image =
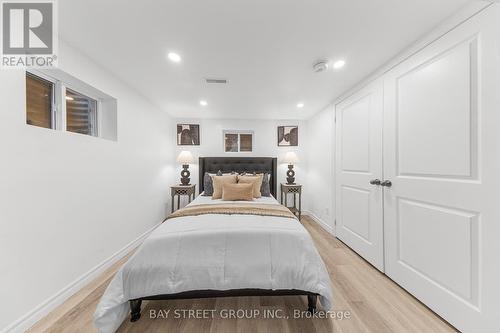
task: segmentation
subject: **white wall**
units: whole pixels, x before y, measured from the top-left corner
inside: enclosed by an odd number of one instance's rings
[[[308,135],[307,139],[307,187],[311,189],[308,192],[307,208],[310,214],[328,230],[332,232],[334,229],[334,219],[335,215],[334,208],[334,140],[334,106],[329,106],[312,117],[307,122],[307,131]]]
[[[170,118],[106,71],[67,45],[60,43],[60,68],[79,79],[116,98],[118,102],[118,142],[72,133],[57,131],[26,125],[25,108],[25,72],[18,70],[0,70],[0,298],[3,302],[0,318],[0,331],[29,313],[161,221],[167,215],[169,198],[168,186],[173,182],[174,124]]]
[[[287,165],[282,162],[285,154],[289,151],[295,151],[300,162],[294,168],[296,175],[296,182],[305,185],[307,165],[306,151],[307,131],[306,122],[297,120],[258,120],[214,119],[175,119],[176,123],[200,124],[200,146],[177,146],[175,158],[181,150],[191,151],[195,159],[195,163],[190,166],[191,176],[191,183],[198,184],[198,157],[229,156],[243,156],[278,157],[278,169],[277,180],[279,193],[279,182],[286,182],[286,175]],[[225,153],[223,147],[223,130],[250,130],[254,131],[254,143],[253,152],[245,153]],[[294,125],[299,126],[299,147],[277,147],[277,126],[291,126]],[[177,165],[177,181],[179,183],[181,166]],[[307,187],[303,190],[307,192]],[[304,201],[306,196],[304,193]]]

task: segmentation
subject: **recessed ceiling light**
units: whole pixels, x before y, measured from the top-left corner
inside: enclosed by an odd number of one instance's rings
[[[337,61],[333,64],[333,68],[335,69],[339,69],[343,67],[344,67],[344,66],[346,62],[343,60],[339,60]]]
[[[297,108],[303,108],[304,107],[304,103],[298,103],[297,106]]]
[[[171,53],[168,53],[168,57],[172,62],[176,62],[176,63],[181,61],[181,58],[179,54],[173,52],[169,52]]]
[[[201,106],[207,106],[208,104],[206,100],[202,100],[199,102]]]

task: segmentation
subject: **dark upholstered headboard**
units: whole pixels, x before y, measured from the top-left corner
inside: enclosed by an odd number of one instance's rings
[[[267,157],[199,157],[199,192],[202,193],[204,189],[203,179],[205,172],[216,173],[220,170],[224,173],[229,173],[233,171],[238,173],[245,172],[251,172],[262,173],[266,172],[270,174],[270,190],[272,195],[276,198],[277,188],[277,158]]]

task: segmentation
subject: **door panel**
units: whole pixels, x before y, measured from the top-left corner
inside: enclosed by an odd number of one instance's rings
[[[384,272],[383,254],[383,219],[382,190],[380,186],[370,184],[370,180],[377,179],[382,179],[382,125],[383,85],[382,81],[378,81],[371,85],[336,106],[336,177],[337,181],[336,190],[336,206],[337,236],[345,243],[380,270]]]
[[[342,151],[341,158],[341,166],[343,171],[350,171],[355,172],[370,173],[370,110],[371,96],[367,95],[345,107],[341,115],[342,137],[341,147]]]
[[[385,269],[387,275],[460,330],[464,332],[494,332],[492,316],[500,310],[498,283],[493,283],[492,276],[499,277],[498,263],[488,258],[487,252],[495,247],[498,254],[498,239],[493,238],[489,233],[499,231],[500,212],[492,197],[498,197],[499,171],[498,143],[500,139],[498,121],[499,91],[483,91],[494,86],[499,87],[500,67],[494,55],[500,54],[496,34],[500,20],[500,12],[497,8],[488,12],[484,12],[460,26],[392,70],[386,75],[384,85],[384,177],[392,181],[393,187],[384,189]],[[495,118],[496,128],[491,123]]]
[[[473,212],[469,212],[417,201],[398,198],[398,208],[399,215],[397,220],[399,257],[400,264],[424,278],[433,281],[442,287],[446,287],[458,295],[472,302],[477,302],[477,270],[478,258],[477,239],[478,215]]]
[[[367,243],[371,243],[370,238],[370,224],[365,222],[370,220],[369,212],[370,204],[370,191],[347,186],[342,186],[341,192],[342,204],[342,224],[344,229],[355,235],[356,235]],[[352,203],[356,203],[356,205],[352,205]]]
[[[416,68],[404,73],[396,79],[397,99],[397,128],[399,175],[405,175],[443,177],[472,178],[477,168],[477,161],[475,154],[477,147],[477,39],[473,38],[456,46],[433,58]]]

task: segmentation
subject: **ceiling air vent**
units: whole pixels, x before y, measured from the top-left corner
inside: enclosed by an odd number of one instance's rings
[[[211,84],[226,84],[229,82],[225,79],[219,79],[207,78],[205,79],[206,83]]]

